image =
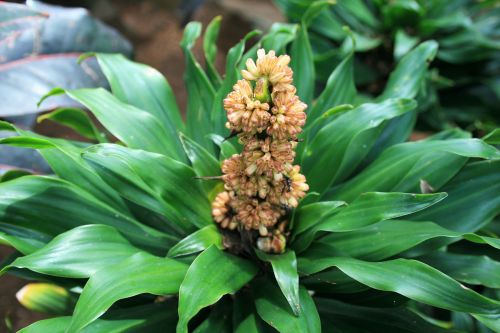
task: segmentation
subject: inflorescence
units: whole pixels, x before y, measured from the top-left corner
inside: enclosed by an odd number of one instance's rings
[[[218,194],[212,205],[212,214],[216,222],[223,228],[232,230],[237,229],[258,230],[260,237],[256,242],[259,248],[268,252],[282,252],[286,246],[284,232],[287,225],[287,214],[291,208],[296,207],[309,188],[304,175],[300,174],[300,166],[293,164],[297,142],[297,135],[301,132],[306,120],[305,110],[307,106],[296,96],[296,88],[292,85],[293,73],[289,65],[290,57],[286,55],[276,56],[274,50],[267,53],[261,48],[257,53],[258,58],[256,62],[249,58],[246,63],[247,69],[242,71],[243,79],[238,81],[224,100],[224,107],[227,112],[228,121],[226,125],[238,138],[243,147],[241,154],[236,154],[223,162],[222,171],[225,191]]]

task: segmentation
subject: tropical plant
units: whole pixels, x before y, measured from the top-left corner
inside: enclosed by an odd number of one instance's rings
[[[498,126],[500,119],[497,106],[500,101],[498,80],[500,66],[498,33],[500,25],[498,1],[428,0],[397,0],[393,1],[371,0],[337,0],[328,10],[324,10],[307,26],[319,81],[324,83],[334,66],[340,63],[355,41],[356,56],[354,60],[355,79],[364,94],[375,96],[383,89],[391,71],[399,60],[422,41],[436,40],[439,45],[436,60],[422,82],[424,86],[417,97],[419,101],[419,128],[426,130],[442,130],[458,125],[483,135]],[[300,22],[308,7],[315,6],[318,1],[304,0],[273,0],[276,4],[292,22]]]
[[[48,115],[93,140],[95,144],[45,137],[3,122],[0,128],[18,133],[0,143],[38,149],[55,172],[55,176],[13,174],[0,184],[0,239],[19,252],[4,263],[2,272],[50,284],[24,290],[18,296],[26,306],[41,309],[30,289],[49,300],[51,311],[62,315],[35,323],[19,332],[321,332],[473,332],[500,331],[500,263],[497,215],[500,211],[500,152],[487,142],[498,144],[498,131],[481,141],[456,128],[416,142],[405,142],[413,126],[391,128],[391,120],[415,115],[416,97],[427,74],[427,64],[438,48],[433,40],[421,44],[401,58],[382,94],[367,104],[356,97],[352,52],[334,69],[319,97],[313,101],[314,65],[307,34],[293,25],[277,24],[245,53],[245,43],[256,34],[252,31],[228,52],[225,76],[219,74],[214,65],[220,17],[208,26],[204,36],[205,70],[190,50],[201,34],[200,23],[187,24],[181,45],[186,59],[185,81],[189,96],[184,123],[168,83],[156,70],[114,54],[94,54],[113,91],[101,89],[52,90],[47,97],[63,93],[84,105],[113,136],[101,134],[82,110],[60,110]],[[268,151],[251,143],[264,140],[280,141],[288,155],[295,153],[294,162],[306,177],[293,178],[289,171],[253,167],[247,150]],[[256,189],[243,193],[234,178],[264,176]],[[224,166],[235,156],[244,158],[245,173],[234,174]],[[255,202],[278,210],[279,215],[263,215],[248,206]],[[227,197],[245,201],[245,194],[255,200],[246,205],[226,206]],[[306,12],[305,22],[322,11],[321,5]],[[259,192],[271,184],[279,200],[273,201],[269,193]],[[304,106],[294,94],[307,104],[307,123],[301,121]],[[246,68],[243,81],[238,82],[241,68]],[[259,223],[269,221],[263,231]],[[288,65],[293,69],[293,86]]]

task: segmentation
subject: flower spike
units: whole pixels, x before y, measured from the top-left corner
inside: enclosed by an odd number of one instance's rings
[[[239,141],[243,146],[242,153],[234,155],[223,162],[222,169],[225,191],[218,194],[212,205],[212,216],[222,229],[255,230],[260,236],[256,243],[259,248],[267,252],[277,253],[284,252],[286,243],[285,230],[289,209],[296,207],[309,188],[304,175],[300,174],[300,166],[293,164],[297,142],[297,137],[301,132],[306,120],[306,104],[300,101],[293,83],[293,73],[289,65],[290,57],[286,55],[276,56],[274,50],[267,53],[261,48],[257,53],[258,57],[256,62],[249,58],[246,63],[246,70],[241,71],[244,79],[238,81],[224,100],[224,107],[227,112],[228,121],[226,125],[233,133],[238,133]]]

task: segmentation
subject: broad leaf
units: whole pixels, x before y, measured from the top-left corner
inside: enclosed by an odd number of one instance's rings
[[[187,325],[190,319],[205,307],[215,303],[225,294],[232,293],[237,291],[252,279],[257,272],[257,267],[250,262],[218,250],[215,246],[211,246],[197,257],[190,266],[182,283],[179,292],[179,321],[177,325],[177,332],[187,332]]]
[[[280,332],[285,333],[290,332],[317,333],[321,332],[321,326],[319,316],[313,300],[305,288],[301,287],[299,291],[300,302],[302,311],[300,316],[295,316],[286,300],[279,289],[267,279],[259,279],[253,282],[252,288],[255,295],[255,303],[257,311],[261,318],[271,326]]]
[[[487,298],[460,284],[448,276],[433,268],[416,260],[398,259],[381,262],[367,262],[351,258],[339,257],[323,257],[303,258],[299,257],[298,262],[299,272],[306,274],[312,274],[333,266],[337,267],[352,278],[374,289],[394,292],[423,303],[450,310],[455,311],[489,315],[498,315],[500,311],[500,302]]]
[[[87,225],[78,227],[59,235],[42,248],[35,252],[23,257],[19,257],[7,267],[27,268],[36,272],[54,276],[74,278],[87,278],[97,271],[119,262],[142,250],[133,246],[121,235],[114,228],[103,225]]]
[[[311,189],[320,193],[326,190],[330,185],[343,180],[353,172],[370,150],[375,140],[380,134],[380,126],[383,121],[397,116],[414,109],[416,105],[414,101],[390,99],[377,104],[364,104],[353,110],[341,115],[322,128],[306,147],[302,156],[302,163],[303,171],[307,178]]]
[[[107,183],[125,198],[164,216],[171,222],[169,226],[180,235],[193,230],[193,226],[203,227],[211,222],[209,203],[198,182],[192,169],[184,164],[165,156],[140,150],[135,150],[112,144],[94,145],[83,152],[83,156],[103,179]]]
[[[94,273],[85,286],[79,298],[74,311],[71,322],[66,332],[76,332],[82,329],[94,321],[107,311],[116,301],[145,293],[156,295],[176,294],[187,269],[187,265],[171,259],[157,257],[144,253],[138,253],[118,263],[104,268]]]
[[[271,263],[275,278],[283,294],[287,300],[294,314],[298,316],[300,315],[301,311],[299,296],[299,277],[297,271],[297,266],[295,254],[293,251],[289,250],[283,254],[275,255],[268,254],[258,250],[255,251],[261,260]]]
[[[148,112],[159,121],[164,130],[165,136],[161,139],[169,151],[167,155],[184,162],[186,159],[181,146],[178,135],[178,131],[182,131],[184,127],[178,107],[172,89],[167,81],[160,72],[148,66],[130,61],[120,54],[111,54],[97,53],[96,57],[103,72],[107,78],[113,93],[120,101],[134,106],[141,110]]]
[[[97,221],[101,224],[105,224],[116,228],[128,239],[137,246],[155,251],[164,250],[173,244],[172,237],[144,225],[99,201],[90,194],[66,181],[50,177],[32,176],[26,176],[4,183],[0,183],[0,222],[35,231],[46,237],[51,238],[65,231]]]
[[[191,254],[203,251],[213,245],[220,249],[223,249],[222,236],[215,225],[211,224],[191,234],[183,239],[169,250],[167,256],[172,258]]]

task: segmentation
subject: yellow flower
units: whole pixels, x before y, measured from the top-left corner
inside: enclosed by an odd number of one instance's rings
[[[296,90],[292,84],[293,78],[293,71],[288,65],[290,61],[290,57],[287,55],[276,56],[274,51],[270,51],[267,55],[264,49],[259,49],[257,52],[257,60],[255,63],[252,58],[246,61],[247,70],[242,70],[242,75],[244,79],[251,81],[255,81],[261,78],[267,79],[272,86],[272,92],[285,91],[291,91]]]
[[[298,134],[301,132],[306,120],[306,115],[304,111],[306,109],[307,105],[299,100],[298,96],[288,92],[285,93],[277,93],[273,100],[274,104],[272,111],[272,115],[270,118],[270,125],[267,130],[268,134],[277,139],[282,140],[289,138],[296,139]]]

